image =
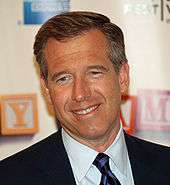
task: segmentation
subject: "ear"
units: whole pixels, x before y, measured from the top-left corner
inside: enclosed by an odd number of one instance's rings
[[[126,63],[122,64],[122,65],[119,71],[119,82],[121,94],[126,94],[128,90],[129,84],[129,65]]]
[[[48,102],[50,104],[52,104],[50,93],[47,85],[47,81],[43,78],[41,76],[40,81],[40,82],[43,94],[45,98]]]

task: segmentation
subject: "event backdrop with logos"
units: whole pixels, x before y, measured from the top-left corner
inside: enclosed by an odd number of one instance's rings
[[[130,74],[131,78],[130,82],[129,95],[123,99],[121,118],[124,127],[129,132],[141,138],[151,141],[170,146],[170,76],[169,72],[170,68],[170,51],[169,47],[170,39],[170,0],[109,0],[105,1],[91,0],[17,0],[13,1],[9,0],[0,0],[0,20],[1,18],[0,31],[0,94],[1,108],[0,112],[1,122],[1,131],[4,126],[5,104],[1,101],[5,97],[22,97],[26,95],[29,97],[36,94],[36,115],[39,115],[36,119],[36,124],[38,124],[31,134],[24,129],[25,132],[16,132],[16,135],[11,134],[10,128],[1,133],[0,138],[0,160],[25,148],[53,133],[56,129],[55,118],[47,111],[50,109],[45,102],[39,82],[39,72],[34,60],[32,46],[34,41],[34,37],[41,24],[53,15],[58,14],[64,11],[75,10],[89,10],[105,14],[115,23],[121,27],[125,36],[125,40],[127,57],[130,67]],[[19,100],[20,104],[5,106],[12,116],[9,120],[18,116],[22,119],[28,103],[24,103]],[[31,120],[35,112],[30,108],[27,116],[27,120]],[[16,126],[26,125],[26,121]],[[30,103],[31,100],[26,100]],[[32,104],[28,104],[32,107]]]

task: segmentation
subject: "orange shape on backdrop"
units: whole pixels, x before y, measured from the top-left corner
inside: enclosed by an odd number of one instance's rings
[[[135,96],[125,95],[127,96],[122,96],[122,102],[123,102],[121,107],[120,118],[121,121],[123,125],[124,130],[128,133],[131,134],[133,134],[135,130],[136,111],[137,109],[137,97]]]

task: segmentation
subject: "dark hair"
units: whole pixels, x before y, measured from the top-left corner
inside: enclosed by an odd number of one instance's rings
[[[48,76],[47,64],[46,66],[46,64],[44,54],[44,49],[49,38],[53,38],[61,42],[67,41],[69,39],[87,32],[90,30],[95,29],[100,30],[105,36],[108,42],[108,47],[107,49],[109,58],[113,64],[116,72],[118,72],[120,68],[123,63],[127,62],[127,61],[125,53],[125,48],[123,34],[120,28],[116,25],[110,22],[110,19],[104,15],[92,12],[78,11],[74,11],[76,12],[68,12],[58,15],[55,16],[50,19],[45,23],[42,26],[39,30],[35,38],[34,49],[34,54],[38,63],[40,67],[41,74],[43,75],[46,80]]]

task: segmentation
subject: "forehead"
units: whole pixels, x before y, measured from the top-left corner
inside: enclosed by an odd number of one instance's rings
[[[50,58],[54,58],[54,55],[56,58],[60,58],[64,56],[76,53],[84,53],[87,51],[88,53],[92,53],[94,54],[99,52],[99,51],[104,53],[101,54],[105,54],[106,50],[107,50],[108,42],[104,34],[99,30],[91,30],[87,32],[78,36],[72,38],[65,41],[58,41],[53,38],[51,38],[48,40],[44,51],[47,62]]]

